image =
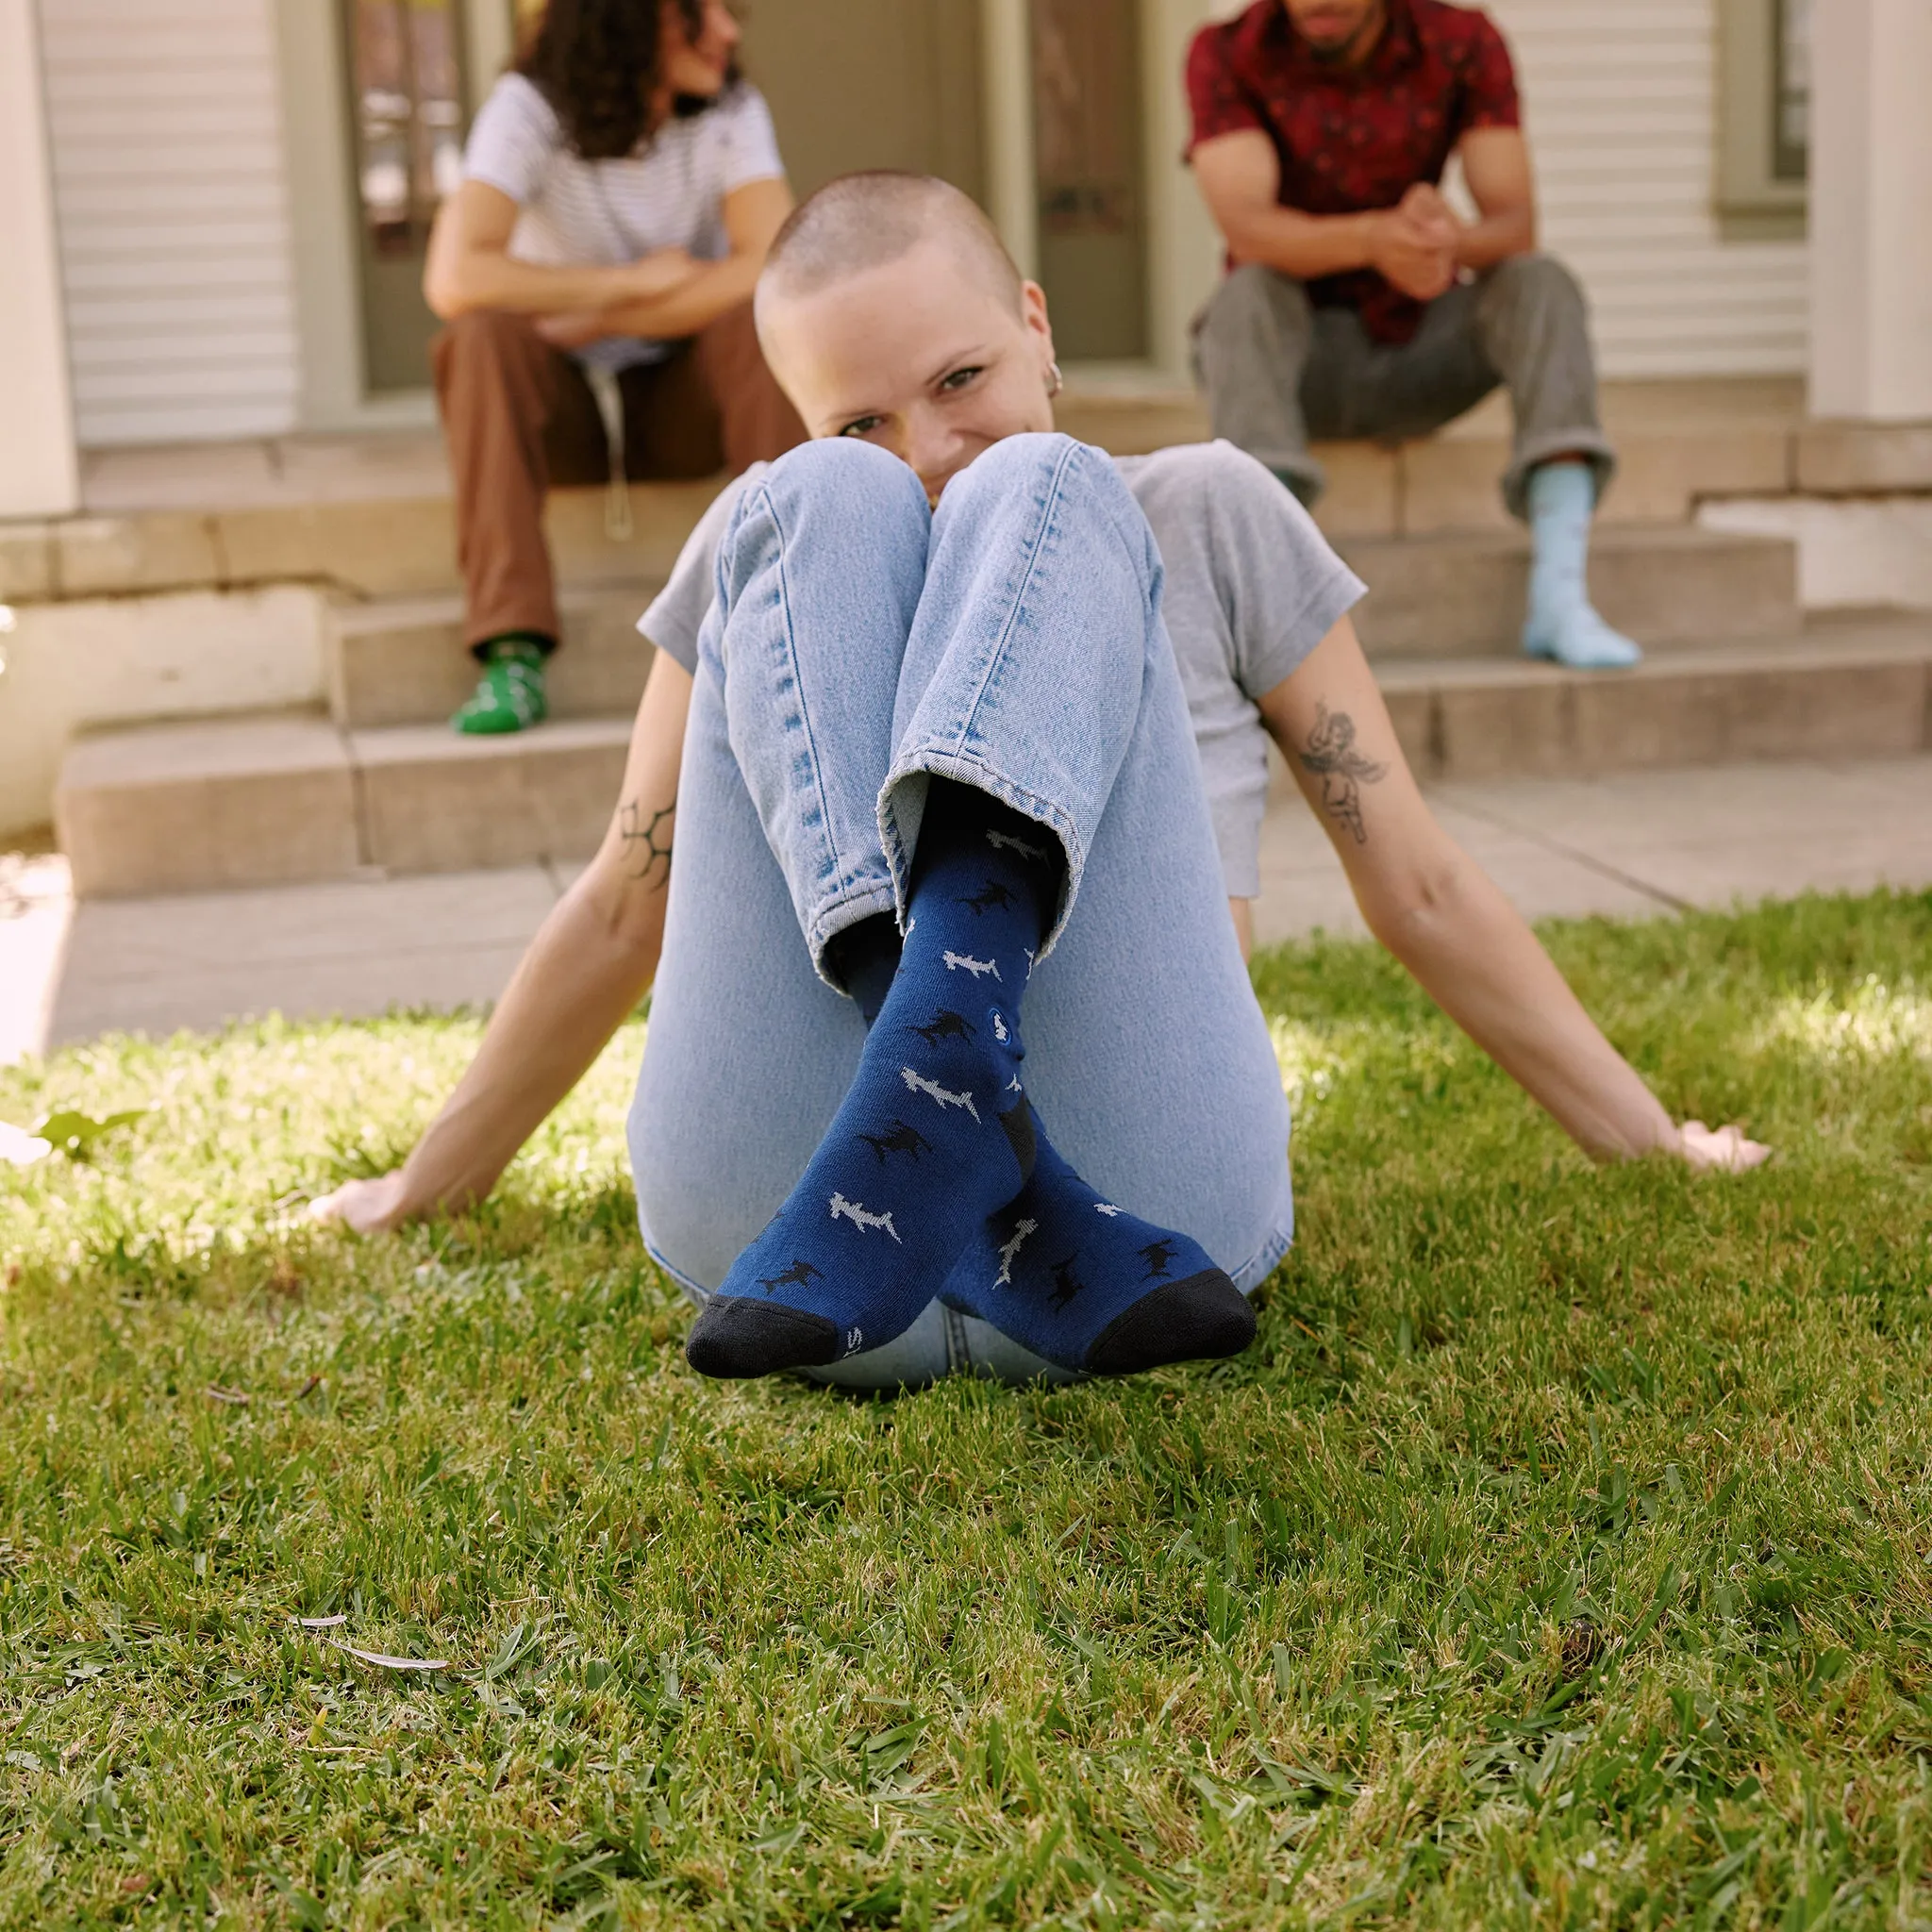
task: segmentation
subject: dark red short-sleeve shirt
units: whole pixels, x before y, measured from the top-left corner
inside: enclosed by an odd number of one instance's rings
[[[1438,183],[1461,136],[1474,128],[1519,126],[1520,109],[1511,58],[1502,34],[1482,11],[1436,0],[1389,0],[1388,23],[1376,46],[1360,68],[1341,68],[1318,58],[1295,29],[1281,0],[1257,0],[1241,15],[1202,28],[1190,48],[1187,72],[1194,146],[1227,133],[1255,128],[1270,137],[1280,161],[1280,204],[1314,215],[1346,214],[1391,207],[1417,182]],[[1311,282],[1310,296],[1319,306],[1354,306],[1375,340],[1407,341],[1421,320],[1422,305],[1394,290],[1377,272],[1364,269]]]

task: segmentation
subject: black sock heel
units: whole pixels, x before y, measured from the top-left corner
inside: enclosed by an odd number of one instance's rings
[[[1129,1375],[1179,1360],[1221,1359],[1241,1353],[1254,1340],[1257,1325],[1252,1307],[1224,1272],[1210,1269],[1155,1291],[1128,1307],[1101,1333],[1089,1353],[1085,1366],[1096,1375]]]

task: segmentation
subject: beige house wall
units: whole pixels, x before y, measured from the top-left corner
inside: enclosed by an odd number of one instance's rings
[[[77,500],[77,460],[71,418],[60,287],[50,201],[48,156],[40,86],[38,37],[31,0],[0,0],[0,518],[59,514],[74,508]]]
[[[1591,294],[1602,369],[1612,377],[1798,374],[1807,366],[1808,248],[1806,242],[1725,240],[1719,217],[1719,22],[1714,0],[1489,0],[1489,11],[1508,37],[1516,58],[1541,192],[1544,243],[1575,269]]]
[[[78,435],[85,446],[272,434],[295,427],[300,370],[279,86],[270,0],[42,0],[46,97]]]

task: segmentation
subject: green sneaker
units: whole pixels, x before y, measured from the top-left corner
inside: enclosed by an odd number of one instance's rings
[[[475,693],[450,719],[458,734],[494,735],[517,732],[542,721],[547,714],[543,676],[543,653],[533,644],[523,640],[499,640],[487,646],[488,655]]]

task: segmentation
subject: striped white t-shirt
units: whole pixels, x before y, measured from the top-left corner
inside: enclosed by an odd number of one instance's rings
[[[690,118],[670,120],[629,157],[589,161],[574,153],[554,109],[532,81],[514,72],[499,79],[475,121],[465,155],[465,175],[507,193],[522,210],[508,248],[512,258],[545,266],[621,266],[659,248],[681,247],[699,259],[718,260],[729,252],[721,208],[725,196],[750,182],[784,175],[769,108],[757,88],[740,82],[711,107]],[[671,345],[645,340],[610,338],[579,352],[580,359],[613,369],[661,359]]]

